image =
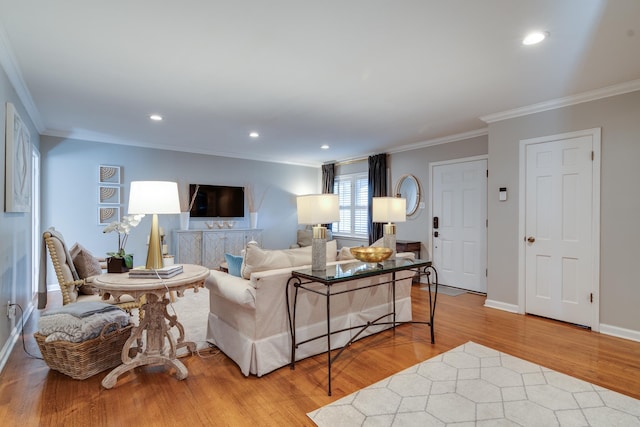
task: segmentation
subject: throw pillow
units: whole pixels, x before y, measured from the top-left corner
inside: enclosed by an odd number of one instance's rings
[[[241,268],[243,260],[243,256],[236,256],[225,252],[225,259],[228,265],[228,273],[234,276],[241,277]]]
[[[71,248],[69,252],[77,272],[80,279],[86,279],[86,278],[102,274],[102,270],[99,262],[88,250],[76,242]],[[79,293],[87,295],[92,295],[98,292],[96,290],[92,285],[82,285],[79,289]]]

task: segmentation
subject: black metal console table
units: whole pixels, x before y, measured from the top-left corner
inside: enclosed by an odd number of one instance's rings
[[[430,326],[431,344],[435,343],[434,332],[434,318],[437,296],[438,281],[437,272],[430,261],[422,260],[414,260],[399,257],[374,264],[363,263],[358,261],[330,266],[324,271],[315,271],[310,268],[292,271],[286,287],[286,299],[291,341],[291,369],[295,368],[295,354],[298,346],[318,339],[327,337],[328,396],[331,396],[331,365],[354,340],[371,325],[390,325],[394,328],[398,325],[406,323],[425,324]],[[349,327],[334,331],[331,330],[331,297],[345,293],[358,291],[386,284],[392,284],[392,311],[361,325]],[[396,321],[396,272],[410,270],[421,276],[426,275],[429,288],[429,321]],[[327,333],[300,342],[296,341],[296,313],[298,293],[300,289],[324,296],[326,300],[326,315]],[[332,286],[338,283],[385,274],[391,274],[390,280],[350,289],[336,289]],[[335,349],[336,353],[332,358],[331,335],[354,329],[361,329],[342,347]],[[293,287],[293,307],[291,307],[290,288]],[[433,284],[431,280],[432,273],[434,278]]]

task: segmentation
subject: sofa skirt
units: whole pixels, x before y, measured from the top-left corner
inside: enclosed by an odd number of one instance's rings
[[[246,335],[236,327],[227,323],[215,314],[210,312],[208,317],[207,340],[215,345],[238,365],[243,375],[253,374],[259,377],[291,363],[291,339],[289,330],[263,338],[257,338]],[[333,331],[361,325],[390,311],[390,303],[385,303],[360,312],[350,313],[332,318],[331,327]],[[327,351],[327,339],[323,337],[299,346],[296,351],[296,361],[312,356],[323,353]],[[314,324],[297,327],[296,332],[298,342],[326,333],[326,322],[322,321]],[[396,300],[396,320],[400,322],[412,320],[411,301],[410,296]],[[342,347],[354,336],[359,332],[358,328],[331,335],[331,346],[333,350]],[[392,325],[377,325],[368,327],[357,339],[360,339],[390,328]],[[247,331],[255,331],[258,325],[244,325]],[[392,321],[390,315],[387,321]]]

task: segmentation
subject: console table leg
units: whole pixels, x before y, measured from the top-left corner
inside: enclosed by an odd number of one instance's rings
[[[332,366],[331,357],[331,331],[330,318],[331,320],[330,313],[330,292],[329,287],[327,287],[326,303],[326,307],[327,339],[327,353],[328,375],[328,396],[331,396],[331,364]]]

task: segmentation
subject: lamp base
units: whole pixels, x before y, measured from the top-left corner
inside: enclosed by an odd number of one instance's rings
[[[326,227],[318,225],[313,227],[312,250],[312,271],[326,271]]]
[[[396,252],[396,228],[395,224],[387,223],[389,224],[385,224],[383,229],[384,231],[383,242],[383,246],[389,248],[393,250],[393,252],[390,259],[394,259]]]
[[[152,219],[151,233],[150,234],[149,241],[147,258],[145,267],[148,269],[159,269],[163,267],[162,247],[160,241],[160,236],[158,224],[158,218],[157,214],[153,214]]]

